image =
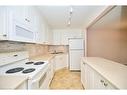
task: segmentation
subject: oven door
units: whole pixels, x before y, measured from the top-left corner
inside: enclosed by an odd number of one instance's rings
[[[47,80],[48,82],[48,66],[46,66],[44,70],[40,71],[36,76],[37,77],[32,78],[34,79],[28,80],[28,89],[48,89],[49,84],[48,84]]]
[[[42,89],[40,88],[45,89],[47,88],[46,83],[47,73],[45,71],[44,75],[37,79],[32,80],[32,86],[31,84],[32,87],[30,88],[35,89]]]

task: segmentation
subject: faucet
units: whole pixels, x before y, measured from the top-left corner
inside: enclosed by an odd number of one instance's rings
[[[56,50],[54,50],[54,53],[56,53]]]

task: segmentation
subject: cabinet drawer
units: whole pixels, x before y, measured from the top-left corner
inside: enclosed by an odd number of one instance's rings
[[[117,88],[113,85],[107,80],[97,72],[95,70],[94,73],[94,88],[97,89],[115,89]]]

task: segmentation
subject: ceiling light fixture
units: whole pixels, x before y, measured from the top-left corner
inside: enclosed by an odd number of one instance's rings
[[[73,12],[73,9],[71,5],[70,10],[70,14],[74,13]]]
[[[70,26],[71,24],[72,16],[73,10],[72,5],[69,9],[69,16],[67,24],[67,26]]]

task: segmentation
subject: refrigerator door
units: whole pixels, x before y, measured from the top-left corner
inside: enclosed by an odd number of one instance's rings
[[[77,49],[84,49],[84,40],[80,38],[78,39],[69,39],[69,48],[70,50]]]
[[[70,53],[70,61],[69,59],[70,63],[70,70],[80,70],[81,57],[82,59],[84,52],[83,50],[70,50],[69,55]]]

